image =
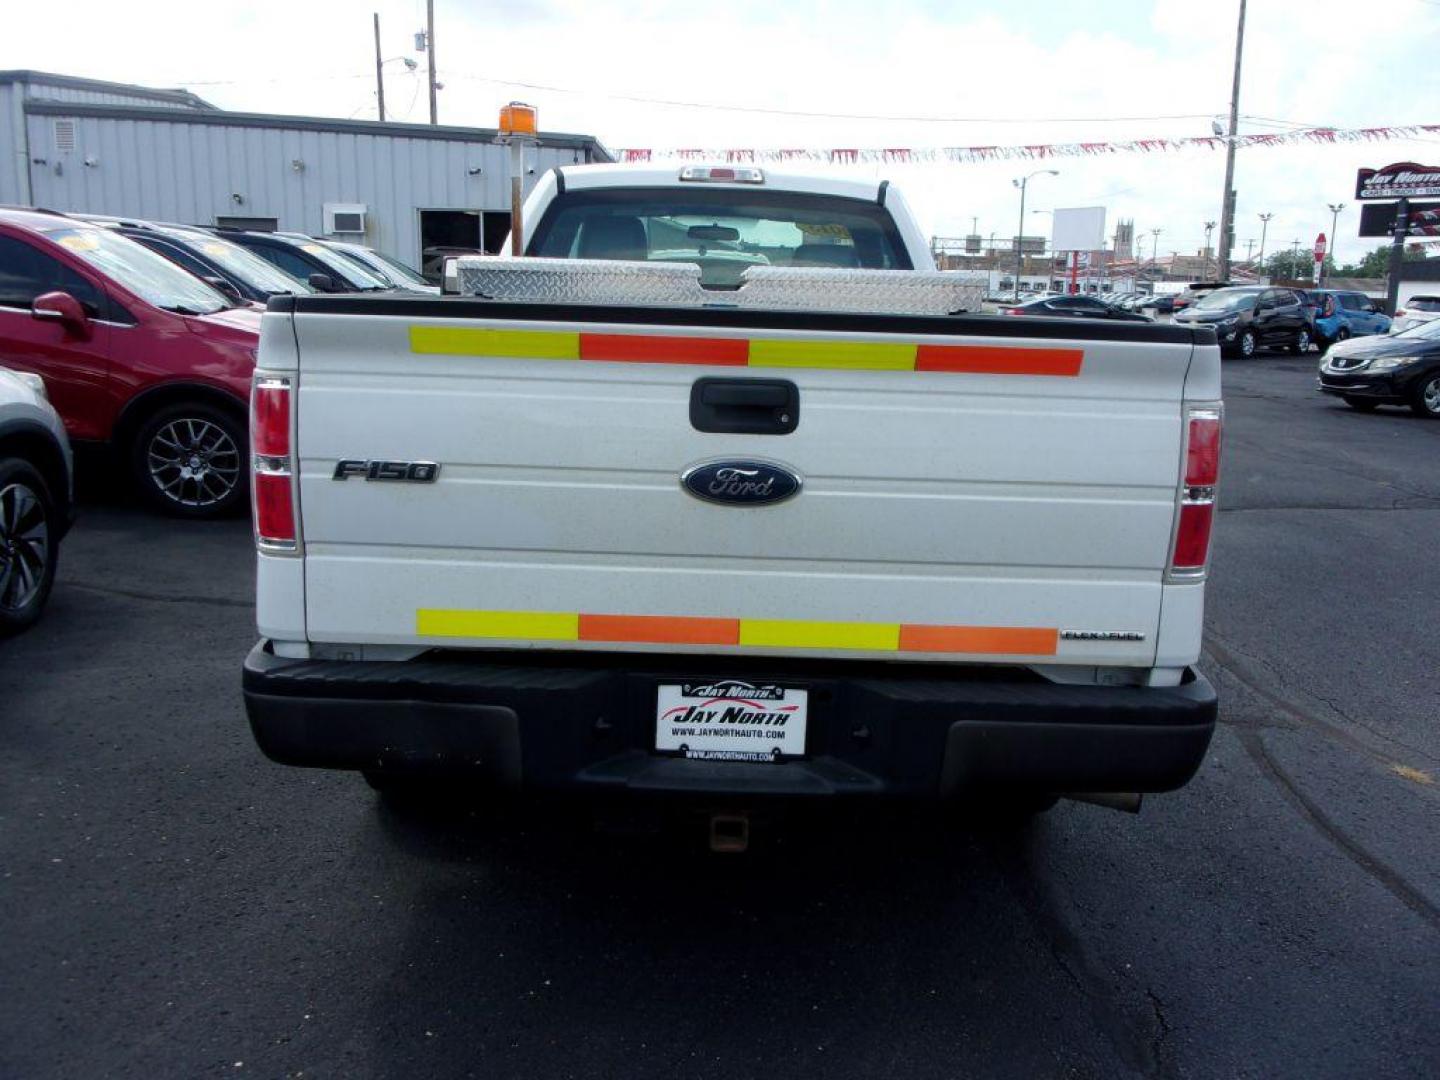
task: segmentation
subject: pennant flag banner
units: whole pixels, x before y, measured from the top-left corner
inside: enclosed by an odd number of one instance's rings
[[[1160,153],[1195,149],[1222,150],[1229,140],[1223,136],[1179,138],[1149,138],[1125,141],[925,148],[733,149],[622,149],[617,152],[621,162],[643,162],[681,160],[723,161],[737,164],[807,162],[848,165],[880,163],[966,163],[1023,159],[1034,160],[1132,153]],[[1287,145],[1377,142],[1440,134],[1440,123],[1351,129],[1312,128],[1281,132],[1239,135],[1234,139],[1237,149]]]

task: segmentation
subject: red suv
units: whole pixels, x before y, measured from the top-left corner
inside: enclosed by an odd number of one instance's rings
[[[248,485],[247,401],[260,323],[260,309],[231,300],[164,257],[121,235],[62,215],[41,211],[0,208],[0,365],[41,375],[72,441],[106,443],[126,461],[142,496],[156,507],[182,516],[207,517],[226,513],[245,501]]]

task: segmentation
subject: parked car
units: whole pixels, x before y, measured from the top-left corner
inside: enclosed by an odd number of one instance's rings
[[[1225,288],[1233,287],[1235,282],[1190,282],[1186,288],[1174,297],[1173,304],[1173,310],[1177,311],[1192,306],[1209,293]]]
[[[127,237],[56,213],[0,209],[0,355],[8,367],[40,375],[71,440],[106,444],[125,461],[141,495],[154,507],[185,516],[211,516],[231,511],[246,500],[248,468],[246,410],[261,315],[250,303],[239,305],[167,259]]]
[[[1333,343],[1352,337],[1389,333],[1392,321],[1372,299],[1359,292],[1339,290],[1320,289],[1308,291],[1318,302],[1313,328],[1315,341],[1323,349]]]
[[[1346,404],[1360,411],[1370,411],[1381,405],[1407,405],[1419,416],[1440,419],[1440,320],[1433,319],[1389,336],[1375,336],[1336,343],[1326,354],[1320,366],[1319,391],[1341,397]]]
[[[216,229],[215,234],[248,249],[288,274],[306,282],[314,291],[328,293],[382,291],[392,287],[389,283],[361,264],[323,243],[299,234],[255,232],[227,229]]]
[[[1122,321],[1147,322],[1154,321],[1144,315],[1125,311],[1094,297],[1079,295],[1061,295],[1042,298],[1019,304],[1004,305],[998,309],[998,313],[1004,315],[1073,318],[1095,318]]]
[[[1299,295],[1293,289],[1259,286],[1242,286],[1215,290],[1198,299],[1195,304],[1174,314],[1174,323],[1181,325],[1210,325],[1215,329],[1223,353],[1249,358],[1262,348],[1286,348],[1296,356],[1308,351],[1312,343],[1309,317]]]
[[[1440,318],[1440,295],[1416,295],[1410,297],[1395,313],[1391,328],[1392,332],[1396,333]]]
[[[1175,310],[1176,295],[1171,294],[1156,296],[1151,296],[1136,306],[1136,312],[1152,311],[1157,314],[1172,314]]]
[[[47,398],[43,379],[35,374],[0,369],[0,637],[16,634],[40,618],[53,584],[61,541],[73,518],[72,455],[62,422]]]
[[[363,245],[329,239],[315,238],[320,243],[359,263],[393,287],[418,292],[434,294],[440,291],[416,271],[398,260]]]
[[[71,215],[94,224],[111,229],[138,242],[164,256],[234,298],[264,304],[273,295],[313,293],[314,289],[248,249],[201,228],[95,215]]]

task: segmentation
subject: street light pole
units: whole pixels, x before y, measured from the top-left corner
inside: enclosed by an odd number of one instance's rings
[[[1268,223],[1274,216],[1273,212],[1259,214],[1258,216],[1262,223],[1262,235],[1260,239],[1259,250],[1259,254],[1257,262],[1257,279],[1260,273],[1263,273],[1266,238],[1268,227]]]
[[[1204,226],[1206,238],[1205,243],[1204,273],[1208,277],[1210,270],[1210,262],[1212,250],[1211,245],[1211,237],[1216,225],[1216,221],[1207,221]]]
[[[1158,252],[1158,237],[1163,232],[1163,228],[1155,228],[1151,230],[1152,236],[1152,275],[1156,272]]]
[[[1219,269],[1219,281],[1228,280],[1230,272],[1230,251],[1233,244],[1234,228],[1235,194],[1233,190],[1235,151],[1238,123],[1238,108],[1241,80],[1243,41],[1247,0],[1240,0],[1235,49],[1234,68],[1228,132],[1226,143],[1226,161],[1220,230]]]
[[[1333,265],[1335,262],[1334,254],[1337,242],[1336,231],[1339,213],[1345,209],[1346,204],[1342,203],[1327,204],[1327,208],[1332,212],[1332,226],[1329,237],[1329,252]],[[1321,267],[1322,281],[1324,277],[1324,263],[1322,259]]]
[[[1029,178],[1043,174],[1058,175],[1058,170],[1049,169],[1035,171],[1020,179],[1012,179],[1012,184],[1020,189],[1020,208],[1019,225],[1015,243],[1017,262],[1014,284],[1013,297],[1014,302],[1018,303],[1020,294],[1020,279],[1023,267],[1023,238],[1025,219],[1025,201]]]

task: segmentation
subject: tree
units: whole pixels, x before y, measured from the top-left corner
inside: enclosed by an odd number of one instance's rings
[[[1262,268],[1265,276],[1272,280],[1308,280],[1314,277],[1314,260],[1312,252],[1307,249],[1296,250],[1287,249],[1275,253],[1266,258]],[[1333,263],[1327,255],[1325,266],[1326,274],[1333,272]]]
[[[1356,263],[1349,264],[1341,268],[1340,275],[1349,277],[1382,278],[1387,275],[1390,245],[1384,244],[1375,248]],[[1425,257],[1422,249],[1406,246],[1402,256],[1405,261],[1416,261]]]

